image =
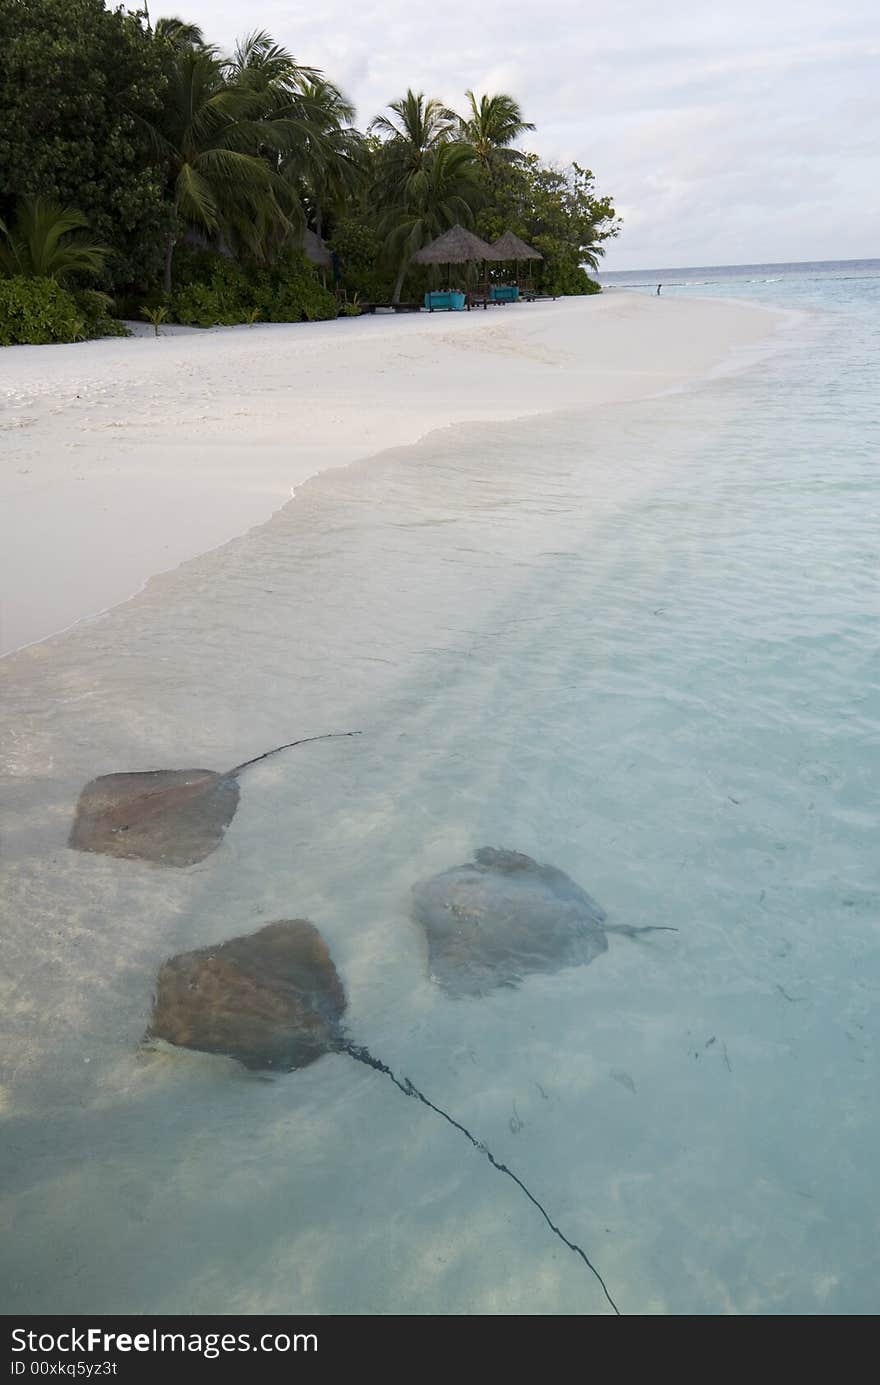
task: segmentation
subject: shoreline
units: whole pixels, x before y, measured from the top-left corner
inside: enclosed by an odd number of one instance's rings
[[[690,388],[701,380],[749,368],[788,316],[762,306],[707,299],[648,299],[636,294],[615,293],[464,315],[369,317],[323,323],[166,330],[158,340],[143,326],[136,336],[68,346],[6,348],[2,423],[7,459],[0,478],[0,544],[5,555],[0,655],[12,654],[100,616],[140,593],[151,580],[264,524],[314,475],[420,441],[435,430],[468,423],[505,423],[563,410],[642,400]]]

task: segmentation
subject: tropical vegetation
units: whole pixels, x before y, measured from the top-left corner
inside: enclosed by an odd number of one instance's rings
[[[520,146],[534,128],[511,94],[465,92],[460,112],[427,94],[409,89],[359,130],[353,105],[324,73],[301,62],[261,30],[244,37],[228,55],[183,17],[150,18],[145,9],[108,8],[102,0],[5,0],[0,9],[0,342],[74,340],[112,330],[111,313],[149,321],[158,334],[166,320],[195,324],[304,320],[357,314],[361,304],[419,298],[438,271],[412,263],[417,250],[457,222],[491,240],[508,228],[543,253],[533,268],[537,290],[560,295],[598,290],[589,274],[620,225],[610,198],[598,196],[592,173],[583,165],[553,166]],[[330,252],[319,265],[307,258],[323,242]]]

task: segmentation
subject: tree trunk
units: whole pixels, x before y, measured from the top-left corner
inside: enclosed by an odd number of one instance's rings
[[[408,258],[404,257],[399,270],[392,295],[392,303],[395,304],[399,303],[403,284],[409,264]]]
[[[166,294],[170,294],[172,289],[172,266],[174,250],[176,245],[176,236],[168,236],[166,243],[164,274],[164,290]]]

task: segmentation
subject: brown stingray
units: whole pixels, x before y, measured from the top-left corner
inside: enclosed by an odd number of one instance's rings
[[[183,867],[202,861],[217,848],[236,811],[239,798],[238,776],[244,769],[280,751],[317,740],[354,736],[358,731],[305,738],[275,748],[221,773],[203,768],[117,773],[99,776],[88,783],[81,791],[68,845],[77,850],[148,861],[163,865]]]
[[[538,1211],[552,1231],[593,1273],[615,1313],[620,1313],[597,1269],[578,1244],[566,1238],[530,1189],[466,1127],[433,1102],[406,1077],[401,1077],[367,1049],[352,1042],[342,1026],[347,998],[323,936],[307,919],[274,921],[254,933],[172,957],[160,967],[147,1040],[164,1040],[177,1046],[229,1056],[251,1070],[281,1072],[305,1067],[327,1053],[343,1053],[390,1079],[401,1093],[420,1102],[454,1128],[500,1173],[512,1180]]]
[[[251,935],[234,938],[219,945],[179,954],[164,963],[160,969],[148,1038],[165,1040],[174,1045],[231,1056],[250,1069],[287,1071],[305,1066],[341,1046],[340,1022],[345,1009],[345,993],[324,940],[316,928],[306,920],[283,920],[271,923]]]

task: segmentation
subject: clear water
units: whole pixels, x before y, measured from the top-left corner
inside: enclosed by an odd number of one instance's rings
[[[659,281],[664,292],[677,289],[709,289],[713,296],[721,296],[727,291],[735,291],[741,297],[753,296],[765,301],[778,301],[792,293],[810,303],[826,306],[829,300],[834,301],[835,290],[829,281],[842,280],[852,284],[880,276],[880,259],[756,264],[750,265],[666,268],[607,272],[600,270],[599,277],[604,285],[655,290]],[[770,287],[784,283],[785,289]]]
[[[788,275],[778,283],[713,285],[713,291],[807,310],[778,353],[750,372],[646,404],[447,433],[315,481],[264,528],[157,581],[129,605],[4,663],[9,820],[5,840],[2,1274],[6,1311],[590,1314],[610,1311],[596,1282],[513,1185],[435,1115],[344,1055],[266,1082],[219,1058],[139,1048],[162,958],[285,917],[310,917],[325,934],[348,992],[350,1032],[474,1132],[530,1186],[565,1234],[591,1255],[623,1313],[869,1313],[877,1310],[878,1016],[880,945],[876,838],[880,692],[877,631],[880,280]],[[410,914],[410,885],[487,844],[511,847],[565,869],[620,923],[676,926],[637,942],[618,936],[592,965],[540,976],[482,999],[450,1000],[428,977],[424,941]],[[183,872],[65,850],[75,795],[88,777],[118,768],[232,764],[292,735],[350,728],[362,738],[307,747],[249,771],[238,813],[218,853]]]

